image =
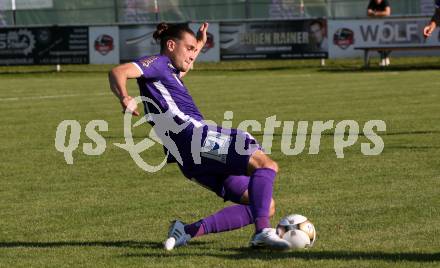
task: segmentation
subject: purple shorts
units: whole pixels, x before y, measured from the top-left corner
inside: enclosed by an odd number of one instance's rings
[[[247,175],[248,162],[251,155],[256,151],[261,149],[257,142],[249,133],[235,129],[223,129],[220,127],[205,126],[200,133],[200,135],[187,136],[179,137],[176,143],[179,148],[179,152],[183,160],[183,164],[179,165],[184,175],[189,178],[195,178],[214,174],[225,178],[231,175]],[[194,143],[197,143],[198,152],[194,154],[199,157],[195,159],[192,151]],[[195,142],[192,141],[194,138]]]
[[[197,163],[191,155],[191,148],[188,148],[190,141],[185,141],[186,147],[179,149],[184,161],[182,166],[179,164],[180,169],[186,177],[194,181],[211,190],[226,200],[235,202],[239,202],[242,195],[247,188],[249,183],[249,177],[246,175],[250,156],[257,150],[262,150],[257,142],[249,133],[235,129],[223,129],[220,127],[210,127],[204,126],[203,132],[200,136],[200,162]]]

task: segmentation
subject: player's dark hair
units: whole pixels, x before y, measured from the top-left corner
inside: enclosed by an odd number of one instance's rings
[[[320,26],[320,28],[324,28],[324,24],[323,21],[319,20],[314,20],[312,21],[311,21],[309,25],[311,26],[316,24]]]
[[[160,42],[161,52],[161,53],[165,50],[167,41],[169,40],[173,40],[175,41],[180,40],[183,38],[183,34],[186,33],[190,34],[195,37],[195,33],[189,28],[188,24],[183,23],[179,24],[170,24],[163,22],[159,24],[158,24],[156,28],[156,30],[153,34],[153,38],[157,41],[155,42]]]

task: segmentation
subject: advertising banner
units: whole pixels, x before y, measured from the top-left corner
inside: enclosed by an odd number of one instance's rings
[[[425,39],[423,35],[423,29],[429,19],[425,18],[418,18],[390,19],[340,20],[329,20],[329,36],[331,40],[330,44],[329,53],[330,58],[336,58],[359,57],[363,56],[363,51],[354,49],[361,47],[425,47],[440,46],[440,38],[438,28],[429,39]],[[440,53],[434,50],[424,51],[394,51],[393,55],[407,56],[428,55],[437,55]]]
[[[38,27],[34,28],[0,28],[0,65],[20,65],[43,64],[85,64],[89,63],[88,33],[88,27]]]
[[[272,59],[295,58],[328,58],[327,23],[325,19],[305,19],[303,20],[250,22],[238,23],[222,23],[220,27],[221,45],[221,59]]]
[[[110,26],[106,27],[89,27],[89,46],[90,64],[119,64],[119,32],[118,27]]]
[[[147,55],[154,55],[160,53],[160,48],[153,38],[153,34],[156,28],[154,24],[146,24],[144,25],[140,25],[120,26],[119,29],[120,58],[120,62],[127,62],[132,61],[137,58]]]
[[[140,57],[148,55],[160,54],[160,47],[153,38],[153,34],[156,29],[156,24],[147,24],[145,25],[134,25],[120,26],[119,30],[120,58],[121,62],[128,62]],[[208,31],[208,40],[205,46],[200,53],[196,61],[219,61],[220,57],[219,40],[219,27],[218,23],[210,23]],[[194,31],[197,32],[200,24],[196,23],[192,23],[188,26]]]

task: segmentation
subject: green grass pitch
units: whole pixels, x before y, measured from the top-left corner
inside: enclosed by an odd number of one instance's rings
[[[383,153],[377,156],[364,156],[359,145],[367,139],[362,135],[356,144],[345,150],[345,159],[338,159],[333,148],[333,130],[322,136],[319,155],[308,155],[308,141],[305,152],[296,156],[286,156],[280,152],[281,129],[276,130],[271,157],[278,162],[281,169],[273,192],[278,208],[272,224],[291,212],[308,216],[318,229],[318,241],[313,249],[287,252],[255,251],[246,247],[253,231],[253,226],[227,233],[210,235],[192,241],[190,246],[167,252],[161,248],[170,221],[176,218],[189,222],[205,217],[229,204],[183,177],[176,166],[170,165],[155,174],[147,173],[138,168],[127,152],[112,144],[124,142],[122,114],[118,103],[108,88],[106,71],[112,66],[66,66],[61,73],[50,72],[51,67],[2,67],[0,73],[0,267],[296,267],[440,267],[440,78],[437,59],[407,59],[393,61],[395,67],[389,71],[359,69],[360,61],[329,62],[326,68],[315,67],[316,61],[267,61],[200,64],[184,79],[198,106],[206,118],[221,122],[225,111],[234,111],[233,126],[245,119],[254,119],[264,123],[264,119],[275,114],[280,121],[355,120],[362,126],[367,120],[378,119],[386,121],[387,131],[379,134],[386,144]],[[67,165],[62,154],[54,148],[56,126],[65,119],[77,120],[82,126],[80,145],[74,153],[74,165]],[[101,133],[106,139],[106,150],[101,156],[87,156],[82,151],[82,144],[91,140],[84,133],[86,124],[95,119],[107,120],[110,130]],[[142,156],[151,163],[161,160],[162,149],[155,145]],[[135,129],[136,140],[140,142],[148,128],[144,126]],[[136,81],[129,81],[131,94],[137,95]],[[262,135],[257,132],[254,136],[261,141]]]

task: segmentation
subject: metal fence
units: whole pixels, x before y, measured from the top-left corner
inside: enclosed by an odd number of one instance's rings
[[[117,24],[140,22],[206,20],[269,19],[288,19],[302,17],[355,18],[366,17],[366,10],[369,0],[105,0],[20,0],[0,0],[0,25],[45,25],[94,24]],[[390,0],[393,15],[399,16],[406,15],[419,15],[433,8],[433,0]]]

